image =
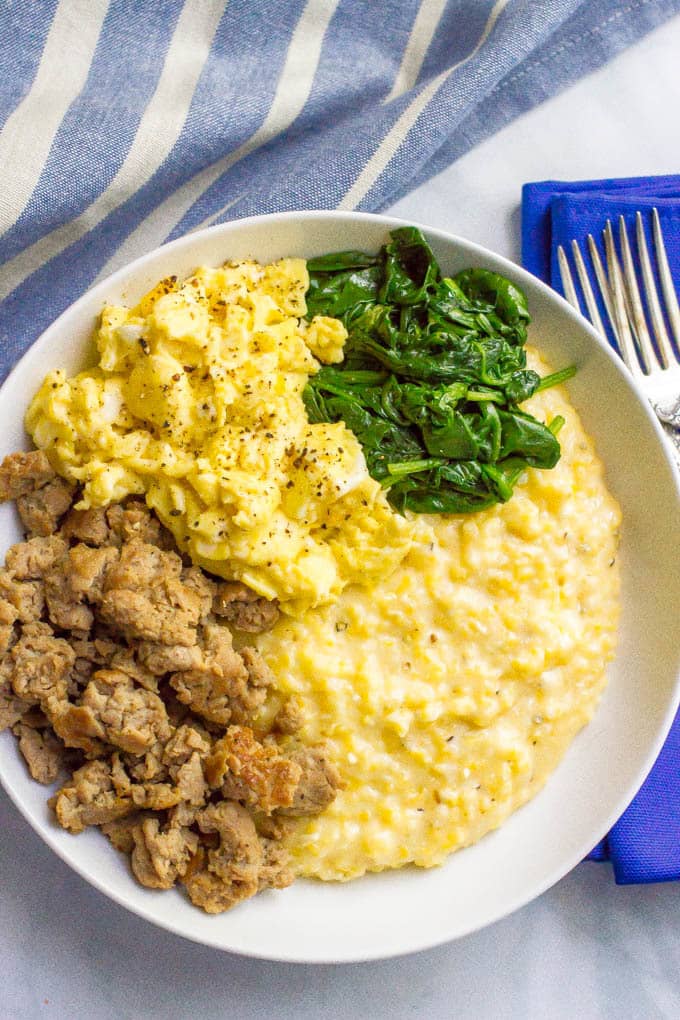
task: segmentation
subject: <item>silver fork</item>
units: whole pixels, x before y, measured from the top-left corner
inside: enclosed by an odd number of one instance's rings
[[[643,305],[624,218],[619,217],[619,242],[621,260],[617,253],[612,225],[608,220],[603,232],[607,267],[606,273],[592,234],[587,237],[588,249],[607,317],[623,360],[647,397],[673,446],[680,466],[680,310],[671,275],[657,209],[652,210],[652,226],[655,256],[663,301],[662,305],[646,240],[641,212],[636,212],[636,241],[648,311],[648,319]],[[606,333],[578,242],[571,240],[572,255],[590,321],[606,339]],[[581,310],[566,252],[559,246],[558,261],[565,297],[577,311]],[[664,308],[676,344],[671,341],[664,317]]]

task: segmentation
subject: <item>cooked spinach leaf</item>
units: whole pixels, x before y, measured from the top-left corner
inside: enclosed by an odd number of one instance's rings
[[[529,316],[525,295],[509,279],[480,268],[466,269],[452,278],[444,277],[432,251],[418,228],[406,227],[391,231],[390,240],[376,256],[354,251],[332,253],[307,261],[310,283],[307,295],[308,316],[323,315],[341,318],[349,332],[343,364],[324,367],[309,380],[303,395],[311,422],[345,422],[361,442],[370,475],[382,483],[393,506],[402,512],[457,513],[477,511],[508,500],[520,475],[528,467],[553,468],[561,456],[557,434],[563,423],[560,417],[545,425],[519,407],[531,394],[571,378],[575,370],[572,366],[543,378],[526,367],[525,345]]]

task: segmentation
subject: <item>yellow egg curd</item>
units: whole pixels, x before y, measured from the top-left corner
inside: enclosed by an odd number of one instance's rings
[[[290,614],[330,602],[350,583],[375,581],[388,575],[409,551],[413,526],[392,511],[379,485],[369,476],[358,440],[343,424],[309,424],[301,395],[307,380],[324,363],[340,362],[347,333],[339,320],[319,316],[307,322],[305,296],[309,280],[304,260],[288,258],[263,266],[253,261],[230,263],[220,268],[201,268],[182,283],[171,277],[161,281],[133,308],[105,306],[95,337],[99,365],[69,379],[62,370],[49,373],[25,416],[27,430],[61,475],[83,485],[81,507],[101,506],[133,494],[142,494],[191,559],[217,575],[241,580],[267,598],[278,598]]]

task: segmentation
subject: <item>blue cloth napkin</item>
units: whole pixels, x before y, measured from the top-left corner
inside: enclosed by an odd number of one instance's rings
[[[658,209],[670,264],[676,286],[680,291],[680,176],[655,177],[577,182],[545,181],[524,185],[522,197],[522,262],[527,269],[563,293],[556,256],[557,246],[562,245],[568,250],[572,238],[583,243],[590,232],[601,245],[600,237],[607,218],[615,225],[623,214],[629,227],[634,223],[635,211],[640,210],[648,224],[651,208]],[[680,713],[652,770],[631,804],[603,841],[589,855],[590,860],[611,860],[617,884],[646,883],[680,879]]]
[[[546,5],[520,0],[229,0],[43,0],[39,3],[0,3],[0,264],[0,378],[54,318],[96,280],[157,245],[200,227],[253,214],[304,208],[383,209],[515,116],[596,68],[680,9],[680,0],[564,0]]]

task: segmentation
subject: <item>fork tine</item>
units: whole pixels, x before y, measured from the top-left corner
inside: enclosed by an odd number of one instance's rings
[[[680,350],[680,310],[671,274],[661,228],[658,211],[655,206],[652,211],[652,224],[657,264],[668,317],[676,343]]]
[[[611,237],[612,243],[611,250],[614,263],[617,268],[621,286],[621,292],[626,319],[630,330],[635,340],[636,338],[636,333],[634,325],[634,317],[625,278],[618,255],[614,238],[613,227],[608,219],[603,233],[603,239],[607,230],[611,231]]]
[[[609,285],[595,241],[592,234],[588,234],[587,239],[589,251],[599,288],[615,338],[620,349],[621,346],[617,324],[614,313]]]
[[[606,338],[606,331],[602,322],[596,300],[595,299],[581,251],[577,241],[572,239],[572,254],[574,261],[590,319],[596,329],[602,336]]]
[[[611,221],[608,220],[604,232],[604,238],[608,269],[609,284],[611,289],[612,301],[619,339],[620,353],[631,373],[638,376],[642,373],[629,323],[624,300],[624,286],[622,273],[615,248]]]
[[[647,300],[653,328],[657,342],[663,367],[668,368],[673,360],[673,354],[660,305],[647,245],[641,212],[636,213],[636,231],[638,250]]]
[[[565,297],[568,303],[580,313],[581,309],[574,285],[573,279],[566,255],[561,244],[557,250],[558,262],[561,279]]]
[[[633,327],[637,338],[644,369],[649,373],[656,362],[656,358],[651,338],[645,318],[644,311],[638,286],[624,216],[619,216],[619,233],[623,264],[623,274],[628,293]]]

